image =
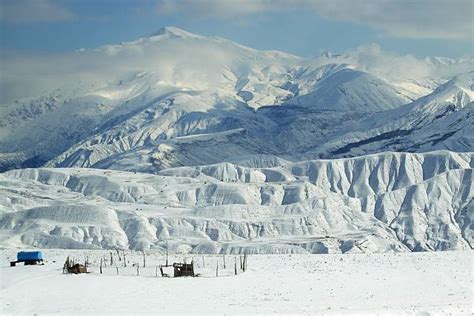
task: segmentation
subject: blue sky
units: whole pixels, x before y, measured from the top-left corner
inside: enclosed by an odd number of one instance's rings
[[[183,0],[179,1],[159,0],[0,0],[1,48],[3,53],[67,52],[82,48],[92,48],[103,44],[129,41],[153,32],[163,26],[175,26],[198,34],[224,37],[257,49],[275,49],[303,56],[318,55],[325,51],[341,52],[364,44],[377,43],[385,50],[422,56],[430,55],[455,57],[473,54],[473,2],[469,0],[334,0],[330,1],[316,0]]]

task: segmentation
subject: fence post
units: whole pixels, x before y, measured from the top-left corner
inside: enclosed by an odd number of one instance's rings
[[[118,248],[115,249],[118,257],[118,260],[121,261],[121,258],[120,253]]]
[[[223,255],[223,259],[224,269],[226,269],[226,258],[224,253]]]
[[[237,264],[236,257],[234,257],[235,265],[234,266],[234,270],[236,276],[237,274]]]
[[[216,277],[218,277],[218,261],[216,261]]]

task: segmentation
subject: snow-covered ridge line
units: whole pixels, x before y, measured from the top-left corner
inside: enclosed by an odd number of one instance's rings
[[[251,168],[230,164],[178,168],[162,171],[159,175],[92,169],[35,169],[13,170],[0,175],[0,217],[1,243],[5,245],[27,244],[40,247],[162,249],[168,244],[177,252],[319,252],[366,252],[471,249],[473,244],[473,233],[471,227],[474,193],[472,160],[474,153],[461,154],[443,151],[425,154],[389,153],[346,159],[284,163],[281,167],[265,168]]]

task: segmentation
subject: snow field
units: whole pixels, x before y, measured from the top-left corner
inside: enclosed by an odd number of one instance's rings
[[[468,315],[473,312],[473,252],[405,253],[326,255],[249,255],[248,271],[235,276],[214,277],[210,268],[202,277],[170,278],[155,277],[153,264],[164,263],[164,254],[147,253],[147,264],[151,266],[142,270],[140,276],[133,275],[133,268],[125,275],[115,275],[115,268],[105,268],[105,274],[99,275],[96,265],[88,275],[74,275],[62,274],[62,265],[68,254],[77,258],[87,256],[96,263],[101,256],[107,256],[109,252],[99,251],[65,250],[45,250],[46,265],[42,266],[25,266],[9,267],[8,262],[17,251],[13,249],[2,250],[0,274],[1,278],[0,305],[2,314],[31,313],[91,314],[104,313],[194,313],[236,313],[253,314],[258,313],[365,314]],[[222,264],[222,255],[205,255],[206,265],[213,266],[217,260]],[[142,254],[126,252],[130,262],[142,260]],[[193,257],[198,266],[202,263],[202,255]],[[227,264],[233,265],[232,256],[226,256]],[[182,256],[178,255],[169,261],[182,260]]]

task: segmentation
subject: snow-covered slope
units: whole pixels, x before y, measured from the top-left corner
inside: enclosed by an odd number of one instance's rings
[[[473,179],[474,155],[441,152],[422,154],[387,153],[348,159],[320,160],[291,163],[278,160],[278,166],[259,168],[227,163],[206,166],[165,169],[157,175],[93,169],[26,169],[9,171],[0,175],[0,224],[2,245],[27,245],[56,248],[106,248],[163,249],[167,244],[177,252],[288,252],[301,253],[406,251],[471,249],[474,242],[471,220],[474,208],[473,202],[474,192]],[[261,163],[252,162],[257,165],[269,162],[269,157],[262,156]]]
[[[165,138],[196,133],[195,129],[203,129],[208,126],[183,126],[176,122],[186,113],[205,113],[210,110],[227,111],[240,105],[251,108],[277,103],[288,97],[291,93],[278,86],[284,82],[286,70],[295,66],[300,58],[283,53],[257,51],[223,39],[202,37],[174,28],[165,28],[154,34],[131,42],[115,45],[107,45],[96,49],[77,52],[71,59],[80,62],[92,60],[98,65],[90,65],[89,71],[97,74],[97,80],[89,85],[80,84],[79,80],[65,83],[65,87],[40,97],[21,100],[2,106],[2,115],[0,119],[0,152],[7,157],[8,153],[11,160],[3,164],[3,169],[9,169],[15,162],[12,157],[19,157],[15,165],[37,166],[56,156],[71,146],[92,136],[107,138],[103,133],[121,124],[129,126],[137,119],[137,115],[145,115],[147,119],[143,124],[140,137],[148,135],[153,139],[157,137]],[[126,143],[122,151],[129,146],[135,147],[143,142],[130,140],[134,136],[121,134],[115,142]],[[104,78],[93,66],[106,67],[110,77]],[[251,98],[252,90],[257,90]]]
[[[345,131],[316,150],[323,155],[332,156],[352,156],[369,152],[391,150],[416,152],[437,149],[446,149],[454,151],[473,151],[474,141],[474,72],[458,75],[436,89],[430,94],[411,103],[392,110],[379,113],[374,116],[351,125]]]
[[[288,104],[314,108],[319,110],[336,111],[375,112],[395,108],[408,102],[408,99],[397,93],[396,89],[392,87],[387,83],[367,73],[347,68],[327,76],[316,85],[314,89],[307,94],[301,95],[291,100],[287,101]]]
[[[345,74],[349,71],[343,68],[318,84],[327,88],[322,90],[315,89],[314,95],[322,96],[312,105],[309,94],[294,98],[305,106],[295,106],[289,101],[282,106],[269,106],[252,111],[244,104],[231,98],[220,100],[228,108],[185,112],[191,102],[207,104],[203,96],[175,95],[171,101],[167,100],[149,107],[131,118],[74,146],[50,162],[47,166],[72,167],[93,167],[152,172],[169,167],[184,165],[195,165],[231,161],[237,157],[261,154],[275,155],[291,160],[306,159],[354,156],[383,151],[428,151],[436,149],[446,149],[454,151],[472,151],[474,144],[472,137],[473,116],[472,91],[472,73],[457,76],[441,86],[429,95],[411,103],[391,109],[388,104],[396,104],[396,94],[364,94],[364,84],[355,92],[348,94],[353,102],[345,98],[334,97],[333,109],[323,109],[326,100],[324,96],[337,89],[339,97],[341,86],[325,87],[324,82],[340,72]],[[386,83],[375,88],[379,92],[387,90]],[[382,99],[387,101],[384,110],[376,107],[383,104]],[[359,73],[355,76],[369,77]],[[352,103],[353,108],[345,106]],[[364,110],[355,110],[361,106]]]

